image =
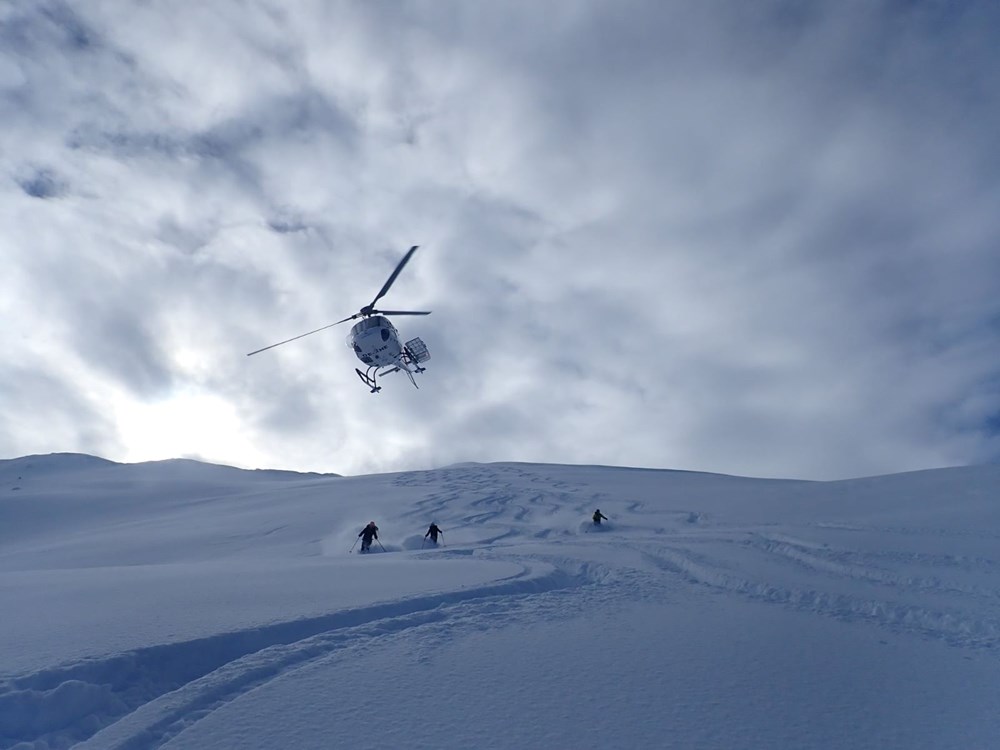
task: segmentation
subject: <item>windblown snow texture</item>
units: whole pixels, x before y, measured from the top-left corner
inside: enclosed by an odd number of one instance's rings
[[[466,465],[430,471],[353,478],[233,469],[185,461],[122,465],[87,456],[53,454],[0,462],[0,748],[332,748],[370,741],[380,747],[433,748],[923,748],[995,746],[1000,726],[1000,466],[971,467],[828,483],[770,480],[655,470],[516,464]],[[386,551],[364,556],[349,552],[362,526],[374,518]],[[442,547],[420,546],[431,520],[445,531]],[[589,518],[598,506],[611,519],[595,529]]]

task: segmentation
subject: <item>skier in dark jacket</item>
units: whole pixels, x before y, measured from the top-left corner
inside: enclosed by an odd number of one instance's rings
[[[378,540],[378,528],[373,520],[366,525],[358,535],[362,540],[361,549],[359,550],[363,553],[369,551],[373,539]]]
[[[601,525],[601,519],[610,520],[601,513],[599,509],[596,509],[593,515],[593,525]]]
[[[432,544],[436,546],[438,542],[438,536],[443,534],[439,527],[433,522],[426,533],[424,538],[425,540],[430,537]]]

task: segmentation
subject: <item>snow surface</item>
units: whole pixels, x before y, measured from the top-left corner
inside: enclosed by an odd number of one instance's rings
[[[968,467],[835,482],[767,480],[661,470],[518,464],[464,465],[429,471],[359,477],[242,470],[181,460],[123,466],[86,455],[57,454],[0,461],[0,747],[26,748],[437,748],[997,748],[1000,736],[1000,466]],[[386,552],[359,556],[356,534],[374,518]],[[422,548],[424,531],[433,520],[445,531],[441,548]],[[612,520],[597,528],[588,520],[597,507]]]

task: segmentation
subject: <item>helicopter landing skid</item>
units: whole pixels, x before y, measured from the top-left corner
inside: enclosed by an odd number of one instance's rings
[[[376,393],[381,390],[381,386],[376,385],[375,376],[370,372],[376,367],[369,367],[364,374],[356,367],[356,372],[361,380],[370,388],[370,393]]]

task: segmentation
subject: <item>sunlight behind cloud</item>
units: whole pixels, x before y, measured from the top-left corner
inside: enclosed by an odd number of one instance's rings
[[[228,457],[235,451],[241,455],[257,457],[257,452],[246,436],[235,408],[223,398],[193,391],[184,391],[164,400],[144,403],[137,400],[131,400],[118,406],[115,411],[125,447],[124,462],[137,462],[184,457],[227,463],[232,463]]]

